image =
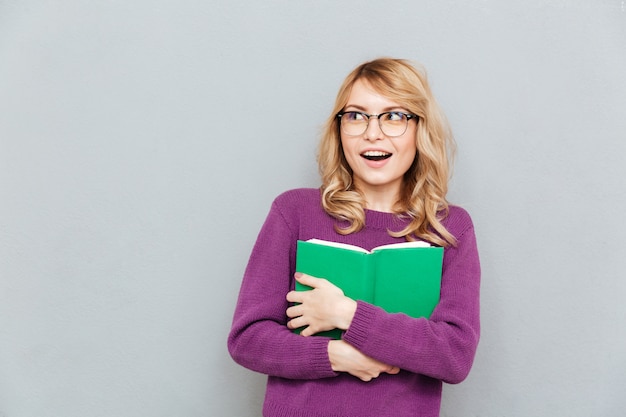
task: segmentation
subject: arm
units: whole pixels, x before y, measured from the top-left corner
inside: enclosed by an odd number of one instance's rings
[[[307,337],[321,331],[338,328],[344,330],[348,329],[355,313],[357,302],[345,296],[342,290],[325,279],[316,278],[300,273],[295,273],[296,279],[303,284],[313,288],[309,291],[292,291],[287,294],[287,300],[297,304],[288,308],[286,314],[292,319],[286,324],[293,329],[306,326],[299,334],[303,337]],[[365,355],[349,344],[342,340],[331,340],[328,345],[328,353],[331,366],[334,371],[348,373],[366,382],[378,377],[381,373],[396,374],[401,370],[396,366],[392,366]]]
[[[378,377],[381,373],[396,374],[400,372],[400,368],[386,364],[365,355],[349,344],[342,340],[331,340],[328,345],[328,351],[332,369],[339,372],[346,372],[366,382]]]
[[[328,355],[328,338],[319,337],[307,338],[294,334],[286,325],[287,319],[285,312],[289,306],[285,296],[293,286],[292,279],[295,267],[295,255],[297,236],[283,216],[275,201],[260,232],[245,271],[228,341],[228,349],[235,362],[255,371],[270,375],[296,379],[310,379],[332,377],[338,374],[332,370]]]
[[[474,230],[468,215],[463,212],[463,221],[464,225],[456,235],[457,239],[457,247],[445,248],[440,301],[429,319],[415,319],[402,314],[390,314],[377,307],[359,301],[355,314],[348,330],[344,335],[344,340],[366,355],[409,371],[422,374],[451,383],[457,383],[466,378],[472,365],[478,342],[480,329],[479,318],[479,295],[480,269]]]

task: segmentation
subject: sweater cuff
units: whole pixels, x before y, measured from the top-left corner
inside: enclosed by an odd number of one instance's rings
[[[354,316],[349,328],[346,331],[343,336],[343,340],[352,345],[358,348],[364,345],[367,339],[367,335],[373,321],[374,321],[377,307],[359,300],[357,300],[357,308]]]
[[[311,365],[314,372],[314,377],[319,377],[320,374],[328,377],[337,375],[338,373],[332,370],[328,352],[328,345],[331,339],[324,337],[313,337],[313,348],[309,357],[308,360]]]

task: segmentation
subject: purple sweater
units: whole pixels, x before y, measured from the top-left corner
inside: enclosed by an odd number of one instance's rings
[[[228,341],[229,352],[236,362],[249,369],[268,375],[263,413],[264,417],[439,417],[442,388],[442,382],[458,383],[465,379],[471,368],[479,338],[479,292],[480,268],[473,226],[469,215],[461,208],[452,205],[443,225],[458,239],[457,247],[445,248],[440,301],[429,319],[415,319],[402,314],[390,314],[375,306],[359,301],[351,326],[344,334],[344,340],[366,355],[402,369],[398,375],[383,374],[367,383],[349,374],[333,372],[328,358],[327,345],[330,339],[318,336],[304,337],[295,334],[286,327],[286,293],[294,288],[296,241],[316,238],[358,245],[369,250],[378,245],[403,241],[388,234],[388,230],[401,230],[406,223],[393,214],[366,210],[366,227],[359,232],[344,236],[335,232],[333,226],[337,222],[322,209],[319,189],[295,189],[277,197],[260,232],[245,272]]]

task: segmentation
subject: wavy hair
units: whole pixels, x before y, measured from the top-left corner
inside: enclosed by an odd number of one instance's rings
[[[455,245],[456,240],[441,223],[448,213],[447,191],[455,145],[451,130],[429,87],[425,71],[402,59],[381,58],[359,65],[345,79],[338,92],[333,109],[323,128],[317,158],[321,179],[322,203],[324,210],[339,221],[347,222],[347,226],[334,226],[338,233],[347,234],[359,231],[365,224],[365,198],[353,183],[352,171],[344,155],[340,138],[339,121],[336,116],[346,105],[353,86],[357,80],[364,80],[380,94],[398,103],[408,111],[419,116],[416,134],[417,153],[414,162],[405,174],[400,196],[394,207],[395,213],[410,220],[407,226],[399,231],[388,231],[391,236],[404,237],[408,240],[422,239],[443,246]]]

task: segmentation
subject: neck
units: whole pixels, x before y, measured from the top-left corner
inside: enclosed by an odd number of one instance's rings
[[[361,191],[365,197],[365,208],[371,210],[382,212],[392,212],[399,198],[399,191],[389,187],[385,187],[375,188],[370,187]]]

